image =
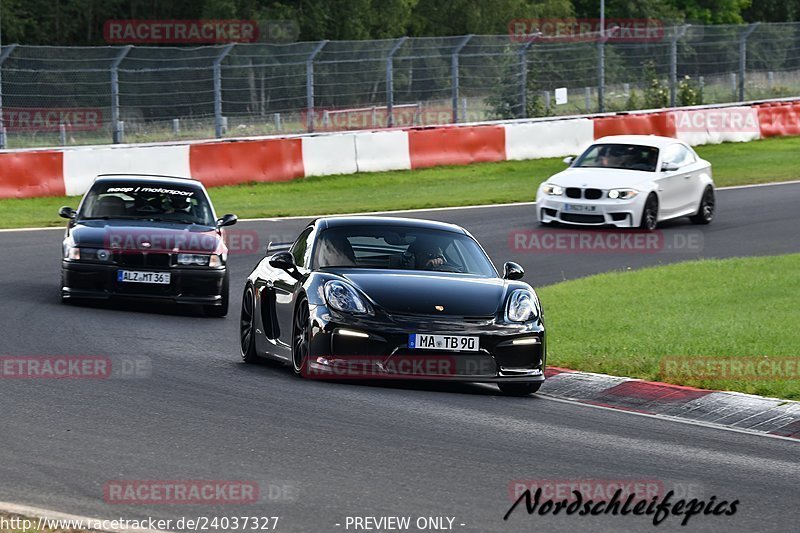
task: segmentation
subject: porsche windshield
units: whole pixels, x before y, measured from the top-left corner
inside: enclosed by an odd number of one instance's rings
[[[96,183],[87,195],[79,213],[79,219],[137,219],[214,226],[213,212],[206,196],[201,188],[169,183],[158,182],[122,181],[104,181]]]
[[[657,147],[622,144],[595,144],[585,151],[574,164],[573,167],[586,168],[607,168],[655,172],[657,164],[659,151]]]
[[[489,259],[475,241],[467,235],[448,231],[422,228],[382,225],[335,227],[327,229],[320,234],[315,253],[315,266],[319,268],[358,268],[435,271],[468,274],[486,277],[496,277],[496,272]]]

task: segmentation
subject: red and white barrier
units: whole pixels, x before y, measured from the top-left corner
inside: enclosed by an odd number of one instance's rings
[[[7,151],[0,153],[0,198],[71,195],[83,194],[96,175],[135,173],[192,177],[211,187],[244,183],[285,181],[303,177],[361,172],[416,169],[445,165],[464,165],[480,162],[556,157],[577,154],[593,140],[607,135],[630,134],[653,134],[678,138],[692,145],[726,142],[742,142],[779,135],[800,135],[800,102],[786,101],[747,106],[692,108],[585,117],[356,132],[158,144],[90,147],[60,149]]]
[[[353,134],[333,134],[321,136],[302,137],[302,154],[305,176],[314,176],[344,174],[350,174],[358,172],[358,166],[356,160],[356,146]]]
[[[81,149],[67,150],[63,152],[63,185],[67,195],[79,195],[84,193],[98,174],[116,174],[137,173],[173,176],[190,176],[189,144],[175,145],[153,146],[97,147]]]
[[[507,160],[520,160],[553,157],[562,157],[579,153],[590,143],[594,140],[594,129],[593,120],[586,118],[579,119],[513,123],[505,125],[506,155]]]
[[[409,145],[409,136],[407,131],[380,131],[376,132],[362,132],[354,135],[356,148],[358,171],[363,172],[371,172],[395,170],[407,170],[411,168],[411,163]]]

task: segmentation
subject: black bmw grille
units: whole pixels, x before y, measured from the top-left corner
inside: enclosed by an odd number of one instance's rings
[[[149,267],[166,268],[171,265],[171,254],[154,252],[155,253],[141,252],[124,252],[118,254],[117,261],[120,265],[131,267]]]
[[[585,189],[584,194],[585,198],[588,199],[593,200],[601,198],[602,194],[602,191],[598,189],[590,188],[589,189]]]
[[[565,190],[566,196],[570,198],[577,199],[583,198],[591,200],[601,199],[602,195],[602,190],[593,188],[583,189],[575,187],[570,187]]]

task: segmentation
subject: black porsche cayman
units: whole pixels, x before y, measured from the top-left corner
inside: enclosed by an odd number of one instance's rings
[[[518,279],[524,275],[520,265],[506,262],[501,277],[478,242],[464,229],[455,225],[415,219],[355,216],[319,218],[306,227],[292,244],[270,244],[266,254],[247,279],[242,302],[240,334],[241,356],[249,363],[263,356],[286,362],[299,376],[340,379],[418,378],[497,383],[503,393],[521,395],[536,392],[544,380],[546,344],[542,310],[534,289]]]

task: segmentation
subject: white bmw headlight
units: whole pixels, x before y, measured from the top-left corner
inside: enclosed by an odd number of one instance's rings
[[[508,300],[506,308],[506,320],[512,322],[524,322],[536,319],[539,315],[539,303],[535,294],[526,289],[516,289],[511,294]]]
[[[369,305],[362,299],[354,288],[348,284],[337,280],[333,280],[325,283],[324,288],[325,299],[330,307],[338,311],[360,314],[365,314],[369,312]]]
[[[625,200],[634,198],[638,193],[638,191],[631,189],[613,189],[608,191],[608,197],[612,199],[620,199]]]
[[[555,196],[559,196],[563,194],[563,190],[560,186],[553,184],[547,184],[547,183],[543,185],[543,192],[547,195]]]

